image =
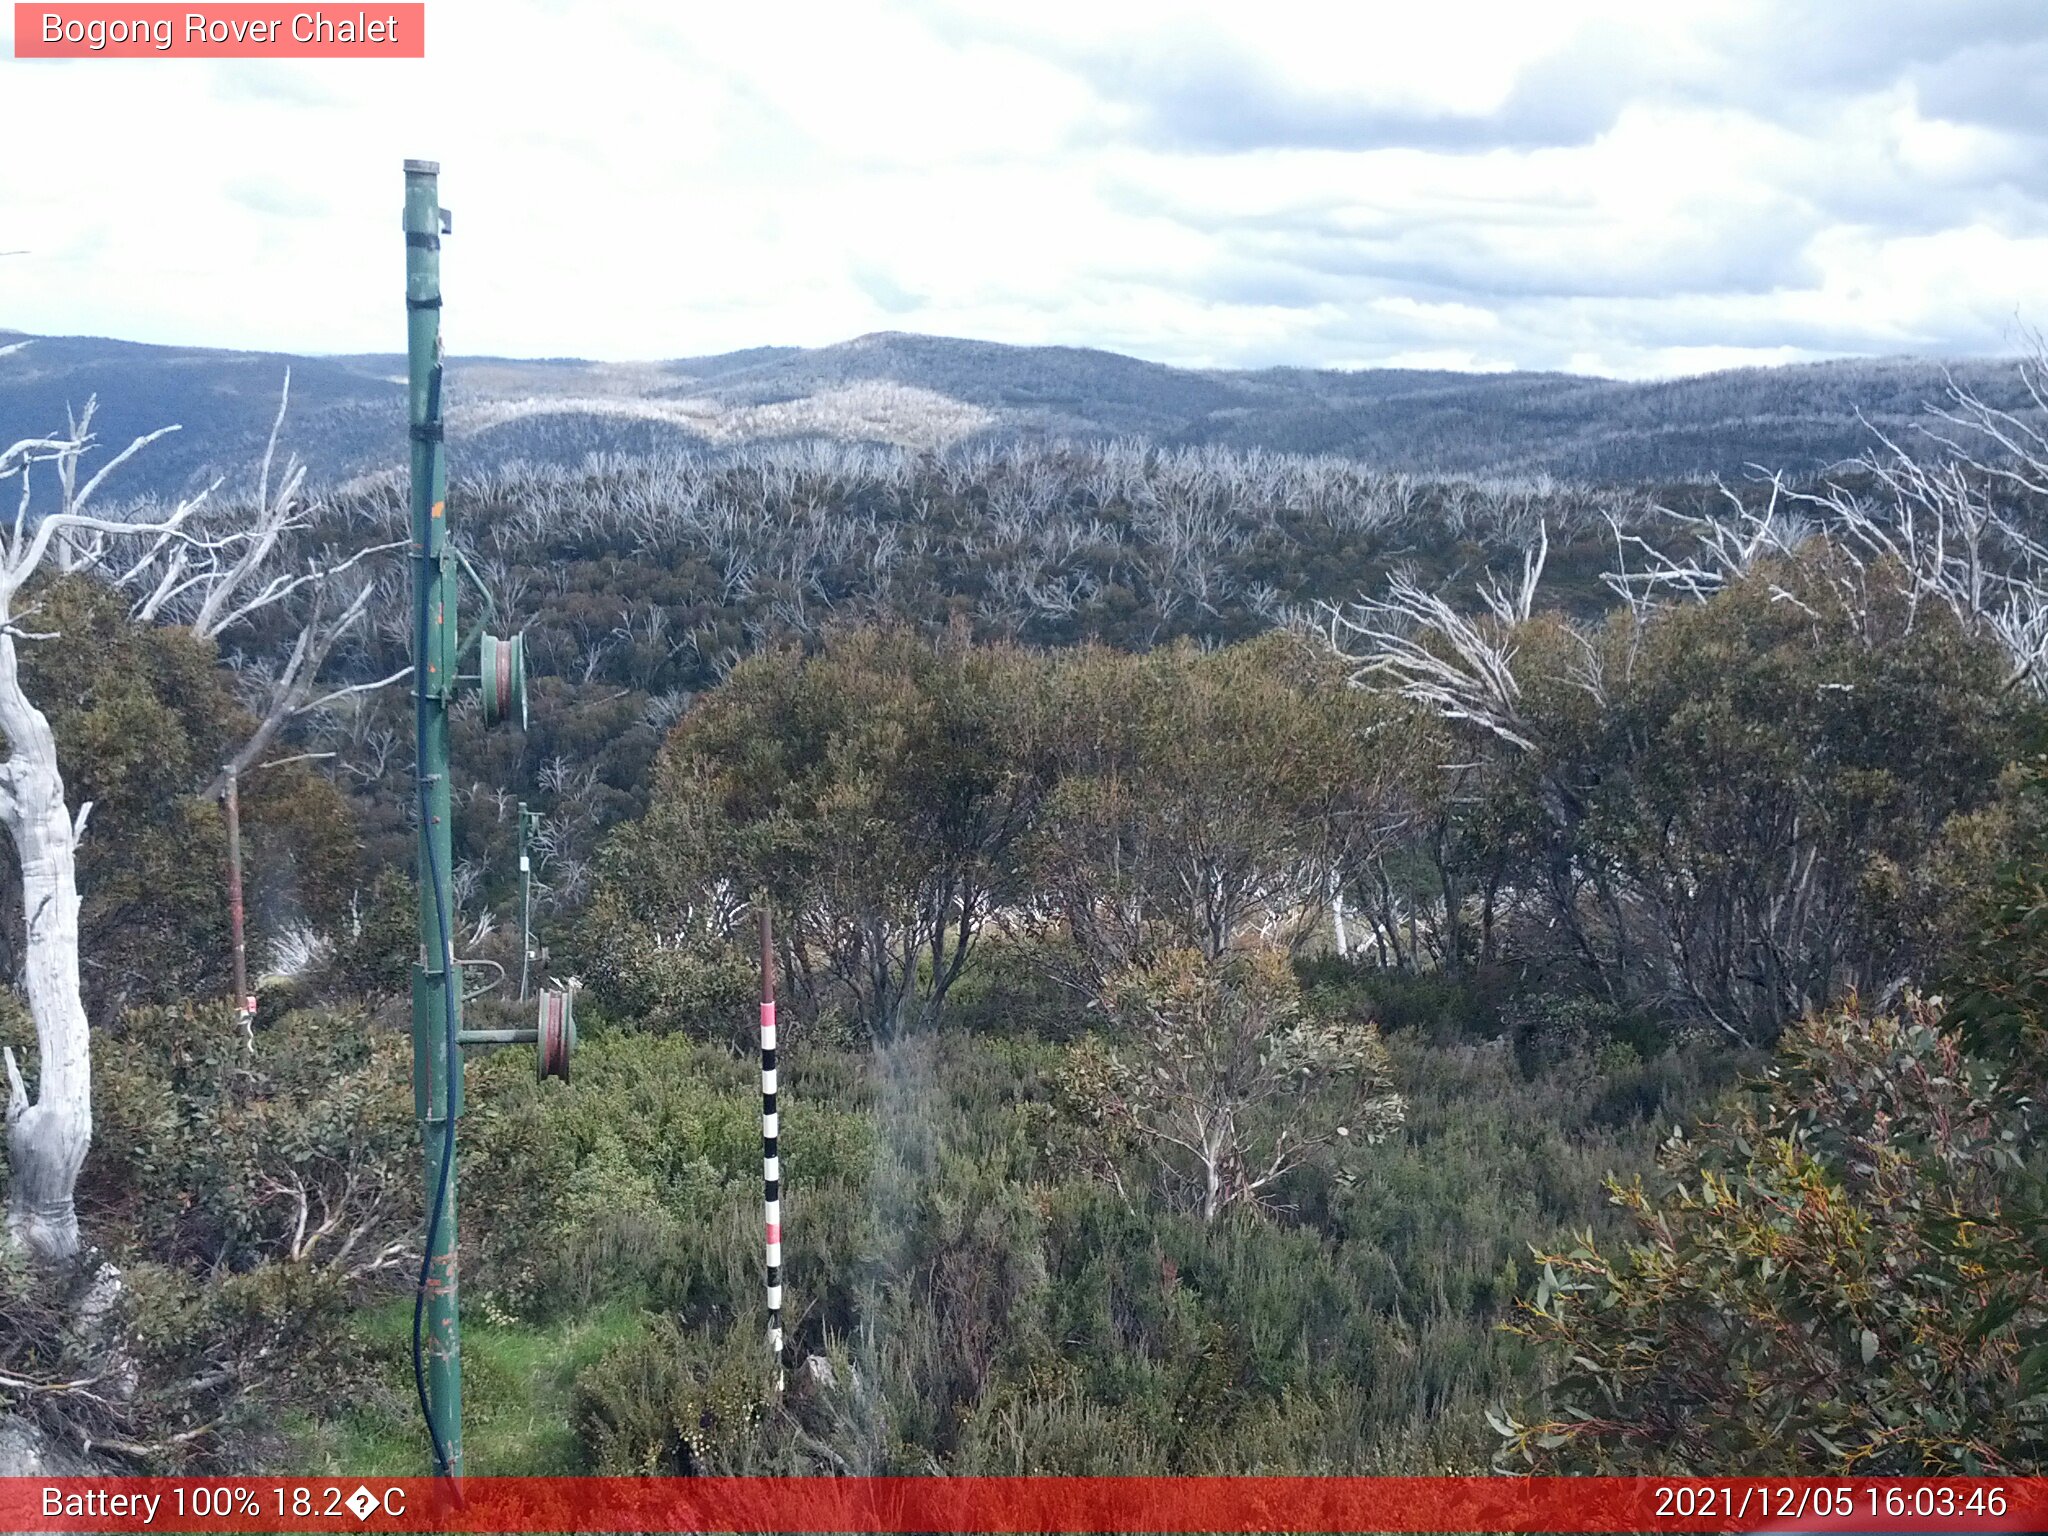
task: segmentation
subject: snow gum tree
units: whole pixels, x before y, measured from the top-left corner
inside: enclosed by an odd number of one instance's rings
[[[11,1241],[42,1257],[62,1258],[77,1252],[79,1237],[72,1192],[91,1138],[89,1029],[80,987],[76,850],[92,806],[69,809],[51,723],[22,687],[19,645],[58,638],[33,631],[33,605],[23,603],[23,589],[48,562],[67,569],[84,562],[91,543],[115,539],[174,539],[198,503],[182,502],[166,519],[150,524],[96,518],[83,510],[108,473],[149,439],[139,439],[80,488],[75,477],[86,443],[90,412],[66,437],[18,441],[0,453],[0,480],[20,480],[16,516],[0,556],[0,729],[9,753],[0,766],[0,817],[19,857],[26,938],[20,981],[37,1033],[38,1092],[32,1101],[11,1046],[3,1052],[10,1093],[6,1112],[10,1174],[7,1225]],[[29,523],[30,469],[41,463],[53,464],[62,496],[61,509]]]
[[[1386,1139],[1405,1119],[1406,1103],[1392,1088],[1392,1064],[1375,1026],[1367,1020],[1317,1018],[1306,1012],[1286,954],[1268,947],[1211,960],[1192,948],[1177,948],[1119,974],[1106,985],[1102,1003],[1120,1038],[1114,1045],[1092,1036],[1072,1053],[1061,1079],[1061,1093],[1104,1138],[1099,1171],[1114,1177],[1113,1149],[1127,1143],[1152,1159],[1170,1193],[1210,1222],[1231,1210],[1265,1206],[1286,1174],[1317,1156]]]
[[[139,437],[80,482],[81,465],[94,445],[92,404],[60,434],[18,441],[0,450],[0,486],[15,482],[14,519],[0,534],[0,731],[7,755],[0,763],[0,818],[18,858],[24,935],[15,980],[36,1026],[35,1096],[11,1047],[2,1052],[8,1083],[8,1240],[38,1257],[61,1259],[76,1253],[80,1240],[72,1193],[92,1137],[89,1023],[81,987],[78,850],[93,804],[70,807],[53,724],[25,685],[21,646],[66,642],[38,625],[37,578],[83,574],[133,596],[131,617],[143,623],[183,623],[197,637],[211,641],[232,624],[298,597],[304,622],[290,664],[270,684],[255,734],[233,761],[244,767],[286,721],[323,701],[311,699],[311,679],[341,633],[361,617],[370,594],[369,584],[336,611],[317,600],[331,579],[379,550],[373,547],[344,558],[312,557],[283,570],[286,536],[303,530],[302,471],[293,461],[274,482],[271,469],[285,412],[281,403],[251,507],[235,508],[210,528],[198,517],[212,487],[154,515],[103,515],[88,508],[113,471],[173,426]],[[32,483],[56,485],[56,506],[35,515]]]

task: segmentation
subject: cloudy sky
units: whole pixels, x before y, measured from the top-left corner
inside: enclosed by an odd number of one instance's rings
[[[521,356],[668,357],[768,344],[820,345],[879,329],[1097,346],[1182,365],[1540,367],[1641,377],[1845,354],[2010,352],[2048,319],[2048,4],[2041,0],[1226,0],[1216,5],[1146,0],[878,0],[715,6],[666,0],[429,0],[427,62],[0,61],[0,251],[0,328],[292,351],[393,351],[402,343],[401,159],[439,158],[456,232],[443,251],[451,349]]]

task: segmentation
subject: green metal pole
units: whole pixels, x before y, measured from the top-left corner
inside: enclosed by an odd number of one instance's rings
[[[534,957],[531,917],[530,852],[530,828],[532,816],[524,802],[519,802],[519,867],[522,913],[522,965],[518,999],[525,1002],[529,994],[531,965]]]
[[[462,1475],[460,1344],[453,1128],[461,1106],[461,1054],[456,1044],[462,983],[452,955],[452,858],[448,712],[454,688],[457,649],[456,574],[448,539],[445,454],[441,434],[441,367],[439,241],[445,221],[438,202],[438,164],[406,161],[404,227],[406,237],[411,520],[415,607],[414,672],[420,802],[418,860],[420,961],[413,970],[414,1089],[424,1146],[427,1201],[431,1228],[424,1272],[423,1405],[444,1475]]]

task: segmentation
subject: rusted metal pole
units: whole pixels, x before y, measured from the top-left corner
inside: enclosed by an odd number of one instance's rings
[[[227,831],[227,880],[231,932],[235,1007],[244,1029],[246,1050],[253,1052],[253,1020],[255,1001],[249,990],[247,970],[245,912],[239,819],[238,769],[231,763],[226,769],[226,785],[223,797]]]
[[[775,988],[775,964],[771,913],[764,899],[759,910],[761,999],[760,1004],[760,1043],[763,1108],[763,1168],[768,1348],[773,1370],[773,1389],[778,1398],[785,1388],[782,1318],[782,1241],[780,1187],[777,1039]]]

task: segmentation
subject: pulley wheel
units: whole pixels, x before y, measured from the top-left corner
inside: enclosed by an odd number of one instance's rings
[[[485,633],[481,639],[479,655],[482,711],[485,724],[492,727],[510,722],[524,731],[527,724],[527,704],[522,633],[503,640]]]
[[[573,989],[544,989],[540,995],[536,1059],[536,1081],[545,1081],[550,1075],[568,1082],[570,1074],[570,1059],[575,1043],[575,1028],[573,1014]]]

